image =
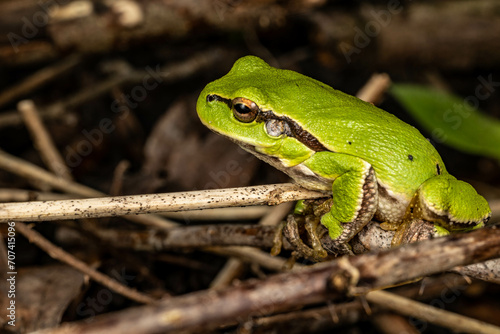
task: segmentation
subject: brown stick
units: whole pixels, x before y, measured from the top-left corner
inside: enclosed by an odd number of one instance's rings
[[[66,333],[70,328],[73,333],[144,333],[207,330],[240,319],[273,313],[292,308],[326,301],[347,296],[367,293],[371,290],[378,289],[447,270],[453,267],[483,261],[500,256],[500,229],[492,228],[484,228],[470,233],[435,239],[405,246],[377,253],[371,253],[353,257],[343,257],[338,260],[317,265],[295,272],[276,275],[263,281],[257,280],[247,282],[238,286],[218,291],[202,291],[171,299],[154,306],[139,307],[97,317],[90,323],[81,322],[63,325],[56,329],[45,330],[40,333]],[[491,328],[498,328],[485,324]]]
[[[273,239],[276,232],[276,226],[270,226],[229,224],[219,225],[197,225],[185,227],[177,227],[164,231],[139,231],[109,230],[101,229],[89,232],[95,235],[104,242],[118,248],[133,249],[139,251],[156,251],[178,249],[200,248],[216,246],[249,246],[270,249],[273,245]],[[290,250],[294,248],[289,244],[287,240],[284,240],[283,249]]]

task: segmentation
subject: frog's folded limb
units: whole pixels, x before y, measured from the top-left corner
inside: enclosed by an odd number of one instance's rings
[[[344,245],[366,225],[370,221],[377,209],[378,201],[377,183],[374,171],[371,165],[360,158],[351,155],[327,152],[318,152],[306,162],[309,164],[313,164],[317,166],[324,166],[323,169],[316,167],[317,172],[319,172],[320,176],[334,179],[332,187],[333,199],[333,204],[330,211],[323,215],[320,222],[327,227],[331,238],[340,245]]]
[[[462,230],[484,225],[490,219],[491,211],[487,201],[477,193],[475,189],[468,183],[458,180],[449,174],[433,176],[423,183],[418,189],[417,194],[419,200],[417,204],[421,207],[422,218],[429,221],[441,223],[443,227],[451,231]]]
[[[419,188],[412,199],[406,211],[405,215],[401,224],[398,228],[392,244],[397,245],[401,243],[407,230],[413,221],[421,219],[434,223],[434,236],[445,236],[451,232],[464,231],[482,227],[488,222],[491,212],[487,201],[481,196],[476,191],[470,184],[459,180],[448,174],[443,174],[432,177],[423,183]]]

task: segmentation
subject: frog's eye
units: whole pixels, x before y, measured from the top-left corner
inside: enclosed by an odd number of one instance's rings
[[[252,101],[244,98],[239,97],[232,100],[232,110],[234,115],[236,119],[244,123],[249,123],[255,120],[259,112],[259,108],[256,103]]]

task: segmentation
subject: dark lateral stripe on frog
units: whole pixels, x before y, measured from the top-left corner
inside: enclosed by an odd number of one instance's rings
[[[272,119],[279,120],[285,122],[289,126],[291,133],[287,133],[288,136],[295,138],[308,147],[316,152],[325,151],[329,150],[321,144],[314,136],[307,131],[302,128],[298,123],[291,119],[286,116],[279,116],[273,113],[271,110],[265,111],[260,110],[256,120],[260,122],[266,121]]]
[[[255,122],[264,122],[271,119],[283,121],[288,125],[290,129],[290,133],[286,133],[287,136],[295,138],[312,150],[317,152],[324,151],[329,151],[324,145],[311,134],[307,131],[303,129],[300,125],[293,120],[285,116],[279,116],[275,114],[271,110],[265,111],[260,109]],[[232,100],[224,98],[218,95],[212,94],[212,97],[216,100],[225,103],[232,110]]]

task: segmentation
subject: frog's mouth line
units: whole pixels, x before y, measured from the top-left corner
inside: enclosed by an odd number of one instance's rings
[[[319,140],[310,133],[302,128],[298,123],[286,116],[281,116],[277,115],[271,110],[264,111],[259,107],[258,113],[255,119],[255,122],[259,123],[263,122],[276,121],[282,122],[287,130],[284,134],[289,137],[293,137],[312,150],[316,152],[325,151],[329,151]],[[225,98],[215,94],[208,95],[216,101],[221,102],[227,105],[229,109],[233,110],[233,104],[232,99]]]

